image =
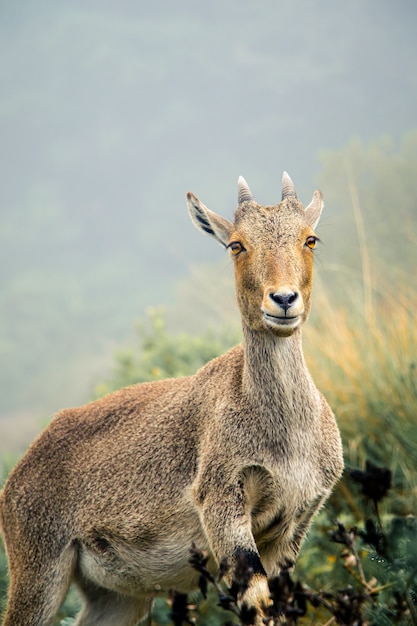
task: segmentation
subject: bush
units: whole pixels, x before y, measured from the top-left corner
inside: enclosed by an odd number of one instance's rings
[[[406,513],[416,511],[417,499],[417,431],[415,427],[415,418],[417,406],[417,329],[413,318],[417,300],[417,291],[399,287],[398,296],[394,300],[389,293],[387,297],[375,296],[372,302],[371,314],[366,318],[362,307],[359,289],[345,294],[345,301],[334,306],[321,285],[317,292],[313,317],[305,332],[305,354],[316,384],[324,394],[335,412],[341,429],[346,466],[364,466],[367,459],[379,465],[390,464],[397,496],[392,504],[396,512]],[[344,501],[339,506],[354,513],[355,504],[349,505],[348,486],[342,482]],[[407,299],[400,296],[407,293]]]
[[[127,348],[118,352],[116,356],[116,363],[112,376],[106,381],[96,387],[95,396],[100,397],[112,391],[135,383],[189,375],[193,373],[203,365],[235,344],[239,338],[239,332],[233,329],[222,329],[219,333],[207,328],[199,335],[193,335],[183,332],[178,334],[168,333],[164,315],[162,309],[149,308],[147,320],[137,323],[138,344],[137,348]]]
[[[295,570],[296,579],[290,571],[284,571],[276,578],[269,580],[272,602],[266,623],[283,624],[290,626],[334,623],[343,626],[404,626],[417,623],[417,518],[410,515],[387,515],[383,520],[378,509],[382,501],[392,499],[388,494],[391,484],[391,473],[389,469],[375,466],[368,461],[365,470],[350,471],[349,481],[360,485],[356,503],[364,516],[359,525],[350,526],[347,522],[329,521],[329,512],[323,514],[311,537]],[[163,625],[169,616],[176,626],[194,622],[201,625],[231,622],[246,624],[252,616],[238,609],[237,599],[245,591],[252,570],[246,563],[239,564],[231,590],[222,586],[221,581],[227,566],[223,563],[216,579],[206,569],[207,556],[193,546],[190,551],[190,563],[200,574],[200,601],[188,600],[186,595],[173,593],[164,608],[161,602],[153,616],[154,623]],[[370,506],[373,514],[368,515]]]
[[[416,511],[417,435],[415,424],[417,389],[415,374],[417,347],[417,331],[411,314],[417,304],[417,295],[408,289],[407,300],[370,294],[371,307],[366,317],[361,307],[360,286],[346,291],[343,302],[334,303],[320,283],[316,287],[312,319],[305,329],[305,352],[314,379],[336,412],[342,433],[347,471],[324,510],[318,517],[302,550],[295,572],[307,594],[307,613],[296,618],[301,625],[334,619],[334,623],[405,624],[414,618],[415,572],[409,547],[417,543],[416,525],[414,515]],[[149,325],[140,327],[141,351],[131,352],[127,360],[119,359],[115,379],[109,383],[109,388],[158,375],[163,376],[190,373],[204,361],[181,357],[191,350],[208,359],[229,346],[225,336],[215,344],[205,337],[168,336],[161,313],[153,311]],[[378,504],[378,517],[374,520],[376,512],[371,500],[363,498],[361,487],[350,478],[349,469],[365,466],[367,462],[382,466],[390,462],[393,489]],[[218,599],[213,588],[207,599],[201,599],[193,613],[199,624],[218,624],[230,619],[217,605]],[[328,538],[336,519],[340,520],[339,531],[352,538],[352,546],[343,544],[341,550]],[[391,561],[379,553],[372,543],[372,528],[386,539]],[[153,621],[162,625],[169,620],[169,608],[159,599]],[[205,352],[199,350],[203,344],[208,348]]]
[[[417,331],[411,317],[417,298],[409,290],[407,302],[377,300],[372,317],[367,319],[354,303],[358,301],[352,294],[342,307],[332,304],[320,284],[316,292],[315,313],[305,332],[305,352],[314,378],[336,412],[344,441],[347,471],[324,510],[317,518],[302,550],[295,570],[296,582],[289,578],[274,585],[287,590],[286,608],[288,624],[334,623],[375,625],[417,623],[415,616],[417,544],[416,519],[417,433],[415,427],[417,400],[415,365]],[[147,320],[138,326],[138,348],[126,350],[118,354],[113,375],[98,390],[97,395],[138,381],[189,374],[237,341],[238,331],[216,333],[209,331],[193,336],[184,333],[177,335],[168,333],[162,311],[151,310]],[[348,471],[355,467],[364,467],[367,461],[382,467],[389,460],[393,488],[378,501],[377,510],[373,498],[363,496],[363,485],[351,479],[360,475]],[[201,626],[222,624],[231,617],[218,605],[217,591],[211,588],[207,599],[202,599],[191,612]],[[153,614],[154,623],[162,626],[171,621],[170,608],[163,599],[158,599]],[[79,602],[76,594],[72,593],[63,607],[57,625],[63,618],[68,626]],[[7,582],[5,550],[0,547],[0,596],[4,597]],[[298,604],[304,598],[307,612],[301,616]],[[341,548],[328,537],[331,532]],[[335,528],[334,519],[340,520]]]

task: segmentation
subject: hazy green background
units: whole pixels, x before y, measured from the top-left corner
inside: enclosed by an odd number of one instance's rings
[[[218,308],[233,309],[232,300],[216,293],[216,283],[229,275],[229,264],[221,249],[195,232],[186,214],[185,192],[192,189],[209,207],[230,217],[236,203],[236,179],[243,173],[260,203],[279,201],[281,170],[289,170],[305,203],[318,185],[325,194],[326,210],[320,234],[325,243],[319,258],[320,279],[340,288],[351,272],[360,272],[357,230],[349,197],[344,204],[331,188],[345,189],[350,169],[373,163],[374,183],[380,178],[381,198],[359,195],[370,237],[374,230],[373,256],[385,256],[392,270],[399,264],[415,282],[417,169],[417,3],[413,0],[358,0],[345,3],[328,0],[266,0],[159,1],[117,0],[27,1],[3,0],[0,4],[0,279],[0,453],[25,445],[51,413],[62,407],[86,401],[111,365],[115,348],[131,338],[135,319],[143,317],[146,306],[164,304],[171,327],[194,330],[217,320]],[[399,186],[387,199],[382,190],[393,163],[398,165]],[[385,200],[393,210],[388,221],[377,212]],[[214,272],[206,271],[204,264],[217,263]]]

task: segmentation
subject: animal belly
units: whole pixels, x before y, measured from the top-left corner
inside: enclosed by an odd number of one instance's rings
[[[175,535],[170,538],[155,542],[152,546],[144,547],[134,542],[126,542],[122,540],[103,541],[100,549],[94,548],[90,545],[81,545],[79,561],[79,572],[82,578],[90,581],[104,588],[128,595],[154,594],[159,591],[164,592],[174,587],[180,591],[187,591],[196,587],[198,582],[198,574],[191,566],[189,562],[193,542],[201,549],[206,549],[206,541],[202,534],[194,531],[193,535]]]

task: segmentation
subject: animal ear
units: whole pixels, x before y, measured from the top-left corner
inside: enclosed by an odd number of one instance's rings
[[[187,200],[188,210],[192,221],[198,230],[214,238],[220,243],[226,247],[228,245],[230,234],[234,228],[232,223],[207,208],[195,195],[188,191],[187,196]]]
[[[323,199],[322,193],[319,191],[315,191],[312,200],[309,205],[305,209],[305,216],[308,222],[314,230],[319,221],[324,204]]]

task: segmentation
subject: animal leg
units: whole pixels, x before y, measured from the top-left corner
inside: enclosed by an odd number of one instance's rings
[[[72,573],[72,565],[74,558],[72,548],[60,558],[59,562],[48,563],[47,567],[43,564],[33,567],[26,564],[24,568],[13,567],[13,561],[10,568],[11,576],[9,588],[7,605],[2,624],[4,626],[51,626],[57,613],[67,593]]]
[[[265,610],[271,603],[266,571],[263,566],[251,529],[250,519],[247,513],[247,508],[241,486],[229,483],[224,486],[215,488],[206,495],[204,501],[200,498],[200,517],[213,554],[218,562],[225,557],[231,567],[224,579],[228,584],[232,583],[234,569],[241,563],[246,564],[252,571],[247,588],[238,600],[239,605],[257,611],[256,624],[261,624],[265,614]]]
[[[144,597],[134,597],[124,596],[115,592],[91,585],[83,585],[82,591],[84,598],[84,605],[76,621],[74,626],[116,626],[136,626],[141,619],[146,615],[151,607],[151,599]]]

